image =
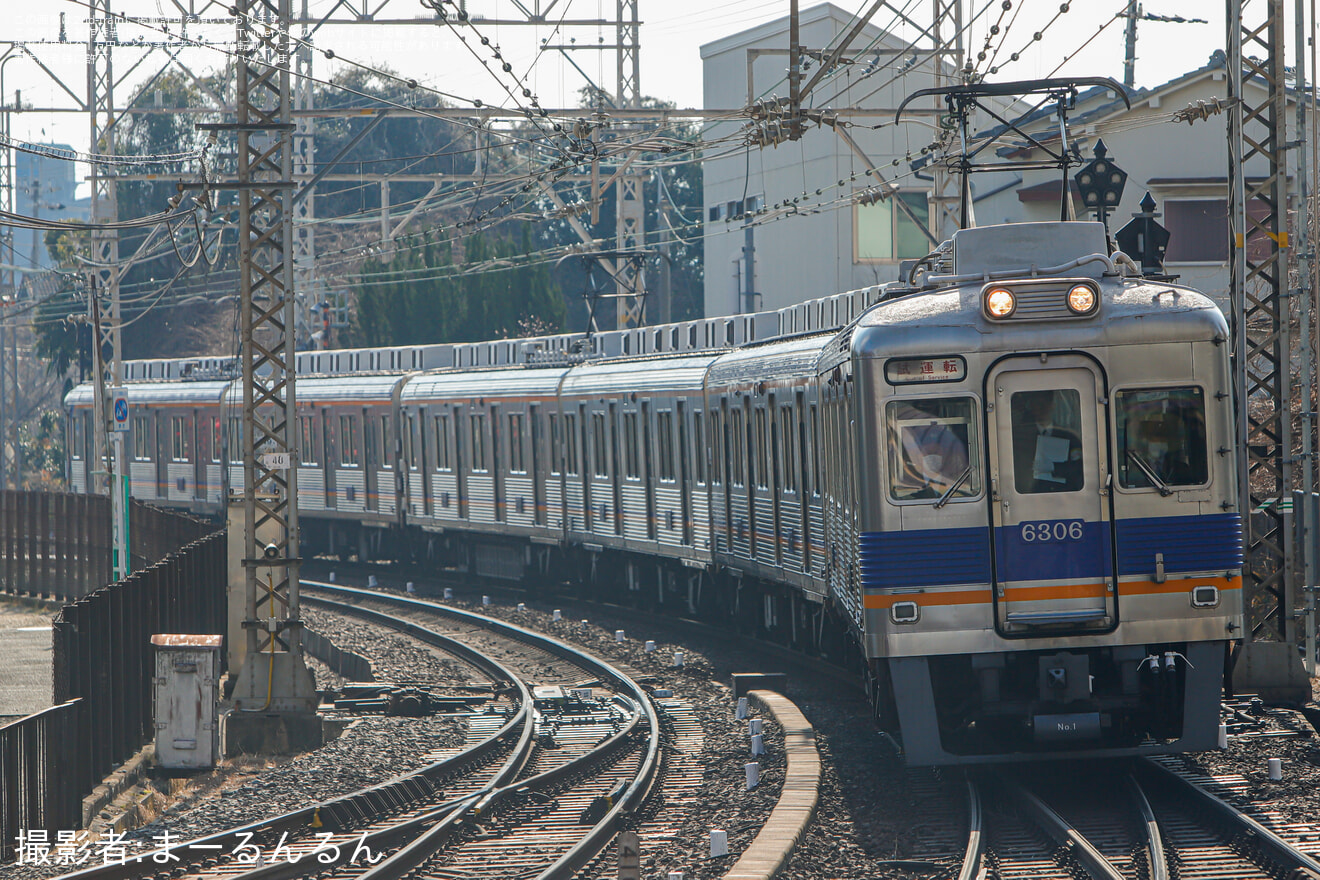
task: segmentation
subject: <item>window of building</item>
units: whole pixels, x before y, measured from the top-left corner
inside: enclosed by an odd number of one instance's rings
[[[923,231],[928,225],[927,193],[923,192],[901,192],[870,204],[854,204],[854,262],[890,261],[921,258],[933,248]]]

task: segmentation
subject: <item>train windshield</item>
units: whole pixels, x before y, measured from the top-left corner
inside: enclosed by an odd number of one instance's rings
[[[1175,486],[1204,485],[1208,480],[1208,460],[1203,390],[1197,387],[1127,390],[1115,394],[1118,444],[1118,469],[1121,488],[1164,488]]]
[[[1016,491],[1020,494],[1033,494],[1080,491],[1085,481],[1081,420],[1081,397],[1076,389],[1020,391],[1011,395],[1010,407]]]
[[[886,411],[889,437],[890,497],[898,501],[948,498],[952,499],[976,497],[981,493],[975,415],[975,401],[969,397],[944,397],[939,398],[890,401]]]

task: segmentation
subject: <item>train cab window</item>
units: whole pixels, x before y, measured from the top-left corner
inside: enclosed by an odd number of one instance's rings
[[[448,472],[452,470],[451,450],[451,440],[449,426],[450,418],[448,414],[435,415],[436,461],[436,470]]]
[[[84,414],[79,413],[74,415],[71,420],[72,456],[76,459],[81,460],[83,456],[83,452],[85,445]]]
[[[975,401],[969,397],[938,398],[893,400],[886,406],[886,415],[889,443],[890,497],[896,501],[940,499],[948,494],[951,499],[970,498],[980,495],[978,436],[975,415]]]
[[[1085,480],[1084,447],[1082,443],[1080,393],[1073,389],[1018,391],[1011,396],[1010,411],[1016,491],[1020,494],[1035,494],[1080,491]]]
[[[358,440],[357,422],[356,417],[349,415],[341,415],[339,429],[340,453],[340,465],[348,467],[357,467],[360,463],[360,451]]]
[[[1198,387],[1127,390],[1115,394],[1118,447],[1118,469],[1121,487],[1131,489],[1205,485],[1209,475],[1205,413],[1203,390]]]

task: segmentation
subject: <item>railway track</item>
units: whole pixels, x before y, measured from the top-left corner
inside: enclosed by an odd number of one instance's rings
[[[326,584],[322,596],[305,595],[304,599],[396,629],[468,663],[491,681],[494,699],[470,718],[467,746],[420,770],[366,790],[268,820],[67,875],[88,880],[155,877],[238,878],[245,880],[278,880],[302,876],[367,876],[379,880],[406,876],[423,865],[434,876],[492,876],[567,877],[595,856],[650,790],[659,766],[661,725],[647,695],[633,679],[608,664],[550,638],[477,615],[405,599],[388,599]],[[537,703],[525,680],[559,679],[592,688],[590,697]],[[417,619],[445,620],[455,633],[445,634]],[[406,608],[409,620],[394,612]]]
[[[1047,776],[1037,767],[969,776],[965,811],[967,842],[958,880],[978,878],[1131,880],[1288,878],[1320,880],[1320,827],[1281,824],[1277,817],[1244,811],[1228,802],[1238,784],[1232,780],[1207,780],[1185,770],[1177,759],[1151,759],[1129,763],[1099,763],[1084,767],[1071,766],[1068,773]]]

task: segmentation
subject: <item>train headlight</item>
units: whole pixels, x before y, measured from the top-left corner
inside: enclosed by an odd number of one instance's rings
[[[1067,297],[1067,304],[1070,311],[1077,315],[1085,315],[1094,311],[1097,305],[1098,300],[1095,290],[1088,285],[1080,284],[1070,288]]]
[[[993,318],[1001,319],[1009,317],[1016,308],[1016,301],[1012,292],[1005,288],[993,288],[987,292],[985,299],[985,307],[988,315]]]

